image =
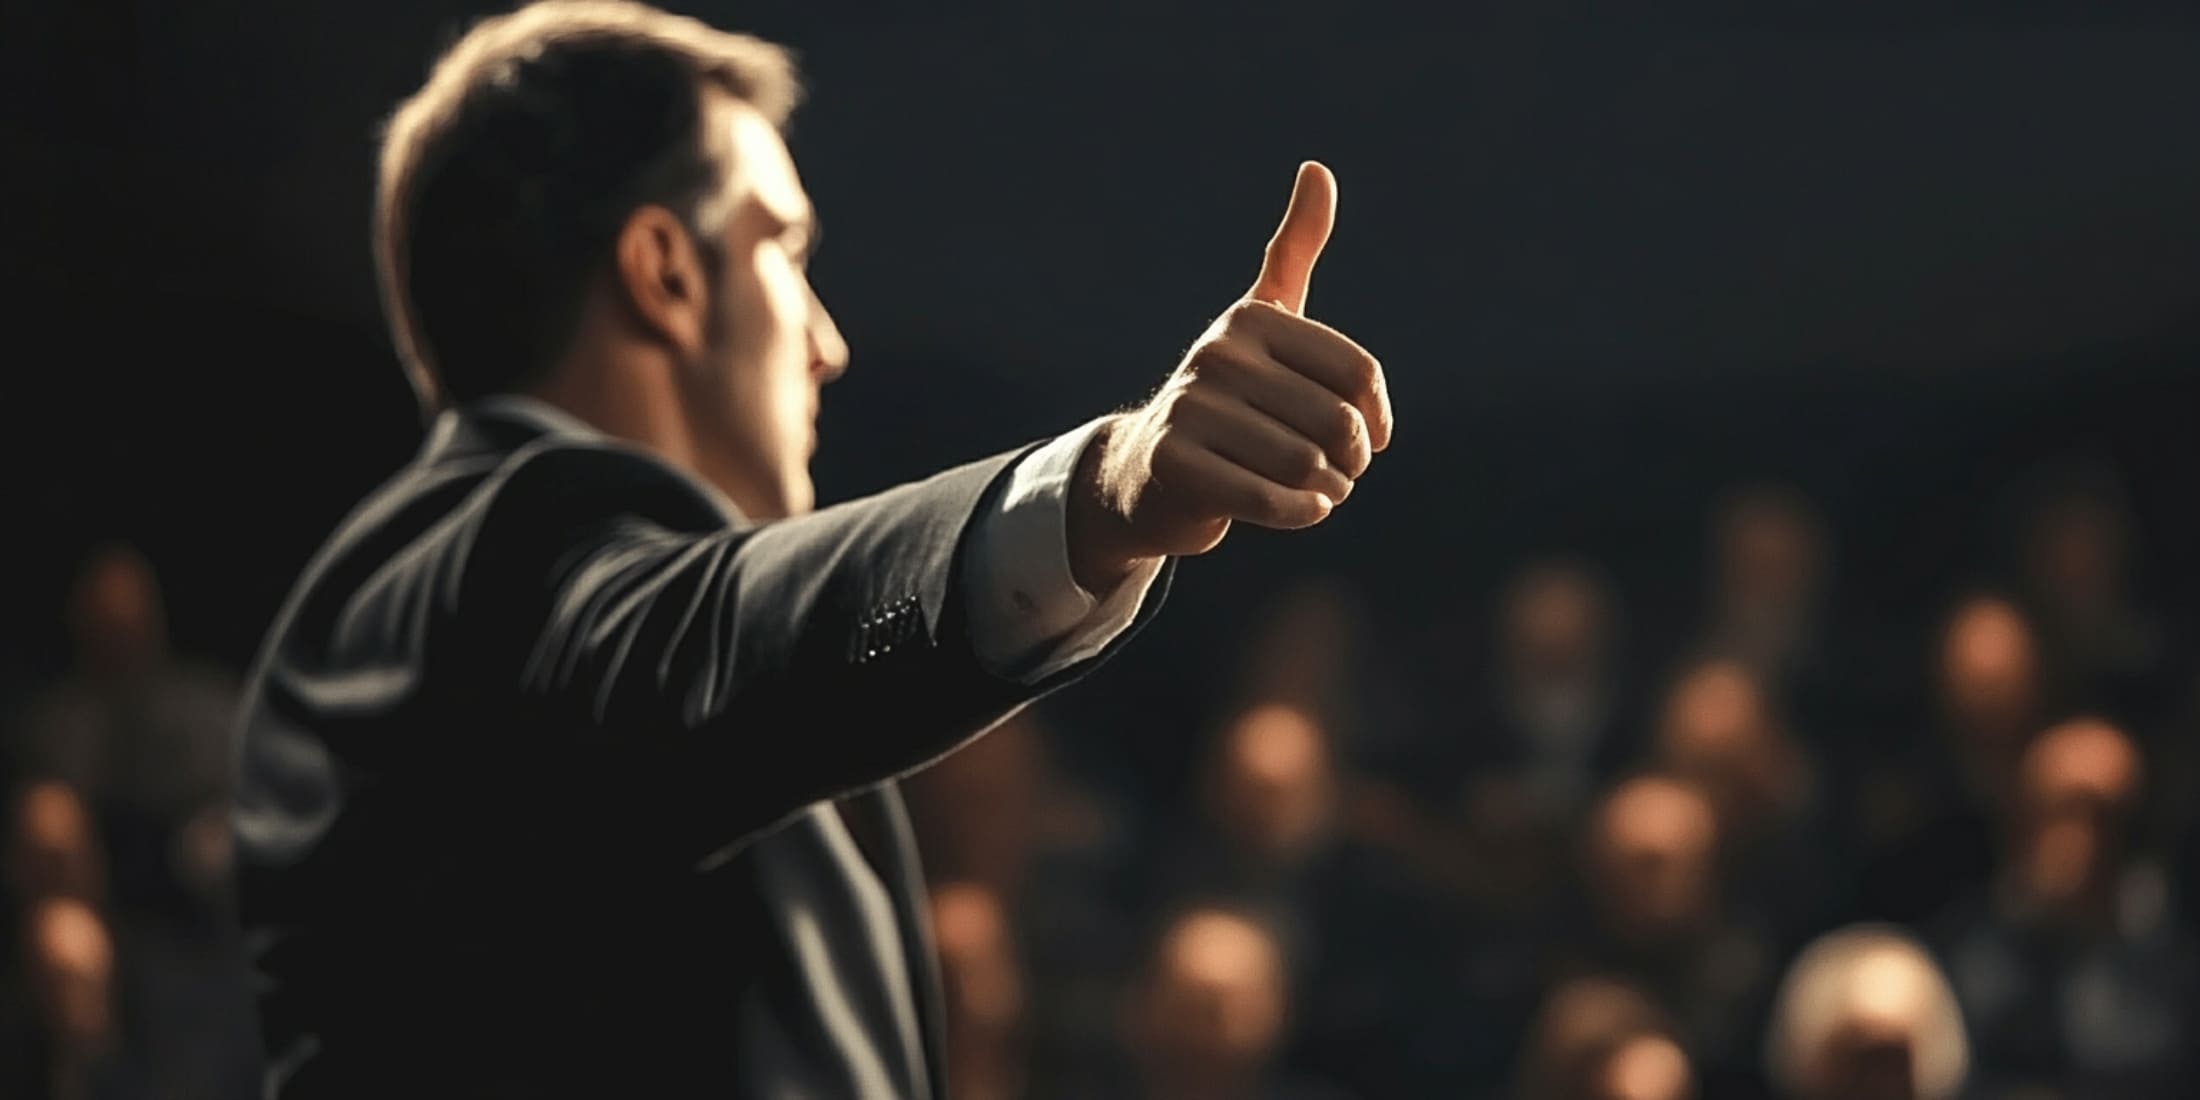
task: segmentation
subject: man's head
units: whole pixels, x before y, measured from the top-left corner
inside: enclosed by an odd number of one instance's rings
[[[1165,1100],[1234,1096],[1258,1078],[1284,1033],[1288,1015],[1286,962],[1275,938],[1259,921],[1225,909],[1201,907],[1179,914],[1164,931],[1144,979],[1129,1006],[1129,1039],[1152,1094]]]
[[[1267,864],[1289,864],[1316,848],[1332,824],[1336,782],[1325,731],[1312,716],[1296,706],[1269,702],[1244,711],[1223,733],[1209,779],[1209,812],[1212,820],[1247,858]]]
[[[1817,594],[1823,578],[1825,548],[1821,526],[1811,505],[1797,492],[1780,486],[1762,486],[1740,491],[1721,504],[1714,517],[1712,533],[1718,595],[1728,615],[1747,615],[1756,609],[1791,611],[1803,609]]]
[[[1656,756],[1662,767],[1700,783],[1719,809],[1723,822],[1737,842],[1798,809],[1804,796],[1801,753],[1777,722],[1758,678],[1739,660],[1713,659],[1692,666],[1677,679],[1665,699],[1656,734]]]
[[[1944,1100],[1960,1091],[1968,1067],[1968,1042],[1955,995],[1936,963],[1909,934],[1889,926],[1859,925],[1829,933],[1802,951],[1783,982],[1775,1002],[1766,1050],[1770,1076],[1788,1100]]]
[[[2022,613],[2007,599],[1983,595],[1963,602],[1950,618],[1941,641],[1939,676],[1942,706],[1958,742],[1954,747],[1960,755],[1987,761],[2010,761],[2031,733],[2040,702],[2039,659],[2034,633]]]
[[[972,1098],[1019,1094],[1023,1070],[1020,1046],[1025,994],[1009,921],[997,894],[985,885],[969,882],[944,882],[932,890],[931,911],[940,958],[951,1073]]]
[[[98,675],[122,675],[139,672],[158,661],[168,645],[161,589],[148,561],[133,548],[118,543],[98,547],[81,569],[70,597],[68,617],[79,666]]]
[[[2080,718],[2057,725],[2036,737],[2020,762],[2013,846],[2015,881],[2027,904],[2049,917],[2082,920],[2109,894],[2124,865],[2124,836],[2141,794],[2144,765],[2136,745],[2120,730],[2102,719]]]
[[[1529,566],[1514,578],[1505,593],[1499,619],[1500,643],[1508,672],[1516,681],[1593,677],[1601,674],[1611,644],[1614,613],[1612,596],[1599,576],[1584,564],[1554,559]]]
[[[104,862],[90,810],[73,785],[50,779],[32,783],[17,796],[10,830],[7,868],[12,885],[21,896],[65,896],[97,901],[103,899]]]
[[[1329,717],[1345,714],[1351,705],[1352,655],[1367,632],[1366,613],[1349,586],[1331,577],[1306,578],[1278,595],[1266,609],[1258,629],[1252,633],[1244,667],[1244,698],[1287,701],[1313,714]]]
[[[76,1057],[95,1053],[115,1039],[115,1007],[113,1000],[115,953],[108,927],[91,905],[80,898],[55,895],[30,902],[26,916],[30,987],[50,1032]]]
[[[2082,616],[2110,611],[2124,598],[2132,548],[2131,514],[2120,480],[2107,470],[2072,469],[2043,488],[2027,511],[2019,537],[2022,568],[2031,596],[2054,615]]]
[[[1717,903],[1718,822],[1712,804],[1697,788],[1674,778],[1648,774],[1623,781],[1609,793],[1588,822],[1584,874],[1607,933],[1632,946],[1654,946],[1685,939],[1708,924]]]
[[[1694,1072],[1661,1012],[1640,989],[1608,978],[1580,976],[1553,987],[1539,1006],[1521,1055],[1515,1093],[1519,1100],[1688,1100],[1696,1094]]]
[[[814,498],[808,475],[818,388],[845,367],[846,347],[808,281],[804,266],[815,237],[815,217],[779,131],[800,94],[794,65],[780,47],[623,0],[548,0],[478,24],[439,60],[426,84],[393,114],[381,148],[375,250],[395,342],[426,404],[441,407],[512,392],[553,393],[695,470],[758,519],[806,511]]]

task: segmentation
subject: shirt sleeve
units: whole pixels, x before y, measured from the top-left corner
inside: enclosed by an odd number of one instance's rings
[[[1096,419],[1026,455],[1012,470],[994,506],[980,515],[978,528],[965,547],[965,587],[972,640],[980,660],[996,675],[1030,684],[1096,655],[1133,623],[1144,598],[1162,566],[1162,558],[1145,560],[1106,596],[1095,596],[1078,585],[1070,569],[1066,528],[1068,492],[1080,459],[1102,421]]]

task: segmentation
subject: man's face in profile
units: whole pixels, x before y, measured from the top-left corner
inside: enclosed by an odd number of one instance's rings
[[[737,503],[757,521],[805,513],[815,505],[808,464],[815,447],[820,387],[844,370],[848,349],[810,283],[805,269],[816,231],[814,212],[779,132],[757,111],[723,96],[713,99],[709,117],[730,163],[722,263],[713,289],[715,316],[700,360],[681,373],[688,419],[706,463],[723,471]]]

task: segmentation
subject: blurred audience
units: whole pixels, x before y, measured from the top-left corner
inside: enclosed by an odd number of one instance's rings
[[[1948,981],[1927,951],[1911,935],[1888,925],[1855,925],[1827,934],[1804,948],[1781,982],[1764,1054],[1769,1075],[1782,1100],[1956,1100],[1962,1093],[1970,1057],[1964,1025]]]
[[[1690,668],[1680,676],[1667,696],[1657,729],[1654,753],[1659,766],[1690,778],[1710,798],[1730,848],[1743,849],[1778,836],[1809,811],[1813,798],[1813,771],[1804,749],[1778,722],[1755,674],[1738,661],[1711,660]]]
[[[1799,945],[1799,936],[1821,925],[1852,889],[1854,856],[1830,821],[1820,768],[1803,741],[1788,731],[1756,673],[1739,661],[1717,657],[1686,668],[1666,695],[1649,756],[1656,768],[1694,783],[1710,801],[1718,819],[1724,904],[1740,920],[1754,925],[1769,938],[1768,948],[1785,951]]]
[[[1250,635],[1240,680],[1240,706],[1266,702],[1288,705],[1315,718],[1342,744],[1349,744],[1362,728],[1359,655],[1368,637],[1365,612],[1350,587],[1332,578],[1310,578],[1281,592]]]
[[[956,882],[934,886],[931,899],[932,919],[940,961],[946,1016],[947,1074],[954,1090],[953,1100],[1005,1100],[1026,1095],[1027,1075],[1024,1023],[1025,994],[1024,981],[1006,913],[992,888],[976,882]]]
[[[908,800],[936,892],[951,889],[960,933],[997,926],[1020,975],[1020,1019],[1011,1044],[1031,1095],[1057,1095],[1112,1056],[1120,976],[1134,966],[1140,946],[1133,937],[1140,889],[1131,834],[1123,809],[1090,785],[1075,783],[1056,762],[1047,727],[1028,710],[907,783]]]
[[[1622,724],[1627,715],[1618,672],[1615,599],[1601,577],[1588,565],[1567,559],[1535,563],[1512,580],[1499,611],[1497,678],[1489,695],[1494,705],[1486,722],[1463,739],[1475,754],[1476,770],[1494,770],[1511,775],[1536,818],[1561,822],[1578,813],[1629,752]]]
[[[248,1016],[249,996],[229,922],[228,774],[234,679],[218,669],[183,659],[170,648],[159,584],[148,561],[131,547],[109,544],[91,554],[68,597],[68,624],[75,649],[69,674],[31,704],[8,744],[12,772],[22,780],[13,797],[9,871],[35,952],[53,951],[45,985],[67,993],[43,998],[42,1028],[56,1037],[82,1036],[86,1020],[101,1019],[103,1095],[222,1099],[252,1088],[256,1042]],[[110,985],[94,1014],[87,982]],[[80,1060],[55,1061],[56,1074],[75,1072]]]
[[[2004,799],[2026,741],[2047,709],[2037,639],[2030,623],[2016,605],[1998,596],[1982,596],[1961,604],[1951,616],[1941,650],[1941,718],[1949,739],[1956,779],[1972,801],[1990,806]]]
[[[75,786],[57,779],[43,779],[26,784],[16,798],[7,859],[9,879],[18,896],[29,899],[63,897],[94,904],[104,903],[107,877],[97,832],[89,811]]]
[[[236,690],[234,679],[220,670],[182,659],[170,650],[159,588],[148,561],[127,546],[108,546],[92,555],[71,595],[69,621],[76,654],[70,675],[33,703],[13,745],[18,773],[37,783],[64,783],[84,802],[112,875],[116,914],[176,924],[205,924],[220,917],[226,902],[227,846],[209,838],[226,838],[230,733]]]
[[[2104,470],[2075,469],[2061,472],[2034,495],[2018,537],[2017,554],[2022,596],[2040,632],[2048,667],[2054,671],[2053,696],[2065,706],[2123,716],[2155,712],[2163,706],[2169,642],[2162,624],[2137,603],[2131,588],[2134,550],[2128,506],[2118,481]]]
[[[1721,864],[1721,819],[1712,798],[1693,783],[1668,775],[1644,773],[1616,785],[1590,816],[1582,849],[1581,888],[1587,902],[1586,924],[1559,956],[1560,972],[1613,975],[1647,992],[1672,1020],[1675,1032],[1710,1085],[1751,1074],[1745,1066],[1755,1046],[1759,1004],[1766,998],[1774,966],[1773,947],[1761,930],[1738,922],[1724,904],[1730,889]]]
[[[116,1069],[109,1062],[117,1036],[114,947],[105,920],[82,898],[56,894],[31,902],[26,923],[29,985],[41,1019],[46,1023],[45,1086],[57,1100],[85,1100],[118,1094]]]
[[[1296,927],[1336,836],[1337,775],[1326,731],[1313,715],[1295,705],[1265,702],[1237,715],[1218,736],[1204,769],[1195,819],[1176,832],[1176,849],[1163,882],[1164,899],[1196,894],[1230,899],[1236,905],[1259,910],[1283,929],[1294,951],[1310,948],[1305,931]]]
[[[1992,866],[2022,752],[2047,715],[2041,658],[2034,630],[2015,603],[1998,595],[1978,595],[1959,603],[1946,622],[1934,663],[1934,715],[1920,716],[1919,730],[1938,734],[1911,738],[1878,764],[1861,793],[1856,812],[1869,865],[1860,900],[1860,916],[1906,922],[1925,920],[1980,883]]]
[[[2173,640],[2133,585],[2131,519],[2110,484],[2078,480],[2041,495],[2009,547],[2016,570],[1945,609],[1924,646],[1904,639],[1903,609],[1857,609],[1833,600],[1832,535],[1812,500],[1787,485],[1758,485],[1722,498],[1709,515],[1704,599],[1679,637],[1622,639],[1622,597],[1599,567],[1574,556],[1531,557],[1494,593],[1486,630],[1444,630],[1424,699],[1382,674],[1366,609],[1334,578],[1287,587],[1250,627],[1241,678],[1182,805],[1116,807],[1150,840],[1110,872],[1038,884],[1046,803],[1082,804],[1024,744],[986,746],[926,777],[939,821],[926,840],[944,873],[939,918],[969,1096],[1005,1095],[1023,1064],[1026,1096],[1242,1096],[1319,1083],[1363,1096],[1533,1100],[1995,1100],[2183,1097],[2196,1031],[2189,872],[2171,857],[2197,849],[2186,792],[2200,791],[2200,680],[2180,684]],[[1131,966],[1122,932],[1160,914],[1169,929],[1130,982],[1131,1022],[1100,1041],[1093,1005]],[[1024,1019],[977,1009],[977,988],[1021,989]],[[1083,898],[1097,919],[1035,918],[1047,896]],[[1062,988],[1081,988],[1079,1013],[1043,1010]]]
[[[1618,980],[1589,976],[1569,980],[1556,986],[1540,1005],[1520,1057],[1511,1100],[1692,1100],[1698,1093],[1692,1066],[1662,1013],[1646,994]]]
[[[1280,943],[1258,918],[1224,908],[1194,907],[1168,923],[1126,1007],[1124,1029],[1138,1097],[1148,1100],[1333,1100],[1339,1095],[1329,1088],[1291,1076],[1280,1069],[1277,1059],[1291,1017],[1289,987]]]
[[[2200,675],[2195,675],[2189,625],[2181,632],[2139,596],[2136,581],[2141,550],[2125,488],[2111,470],[2082,465],[2056,470],[2044,486],[2034,489],[2015,541],[2024,598],[2039,628],[2055,695],[2069,712],[2097,713],[2119,723],[2155,765],[2143,802],[2136,843],[2166,850],[2190,843],[2200,801]],[[2185,882],[2180,892],[2189,907],[2197,883]]]
[[[1497,678],[1490,691],[1492,711],[1457,739],[1473,756],[1459,790],[1468,859],[1452,861],[1472,873],[1466,885],[1484,905],[1537,918],[1562,884],[1563,848],[1567,831],[1637,746],[1619,666],[1616,599],[1602,576],[1588,564],[1567,558],[1532,563],[1511,581],[1499,610]]]
[[[1713,512],[1710,563],[1712,574],[1702,647],[1708,654],[1740,662],[1784,707],[1805,717],[1832,718],[1814,712],[1839,705],[1841,695],[1834,677],[1831,626],[1824,614],[1829,585],[1829,549],[1821,521],[1810,502],[1791,487],[1753,486],[1732,494]]]
[[[1707,516],[1700,603],[1667,610],[1578,556],[1531,556],[1417,659],[1396,660],[1354,586],[1330,576],[1287,585],[1247,624],[1236,687],[1214,701],[1212,729],[1118,698],[1167,753],[1100,736],[1057,740],[1058,699],[1029,710],[904,784],[931,880],[950,1100],[1290,1100],[1351,1097],[1516,1100],[2173,1100],[2200,1070],[2200,874],[2200,684],[2176,619],[2142,583],[2140,532],[2117,478],[2082,470],[2027,495],[2005,542],[2007,572],[1939,612],[1858,608],[1834,599],[1833,529],[1797,489],[1763,484],[1721,498]],[[8,728],[2,932],[11,940],[0,998],[0,1095],[78,1100],[252,1096],[256,1042],[228,919],[230,676],[177,655],[152,567],[119,544],[91,554],[66,599],[74,664]],[[1197,760],[1190,788],[1137,780],[1140,759]]]
[[[2129,833],[2145,779],[2145,762],[2125,732],[2100,719],[2080,718],[2052,727],[2033,741],[2021,759],[1996,874],[1989,883],[1945,913],[1935,925],[1974,1044],[1983,1096],[2041,1094],[2072,1098],[2182,1096],[2194,1069],[2195,1001],[2200,975],[2195,945],[2172,916],[2165,869],[2131,857]]]

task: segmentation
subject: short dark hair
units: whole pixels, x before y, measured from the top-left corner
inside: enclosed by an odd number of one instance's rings
[[[423,87],[398,107],[383,130],[373,231],[379,284],[396,349],[422,401],[429,410],[524,386],[548,370],[571,339],[586,284],[604,262],[627,216],[644,205],[664,205],[707,243],[728,213],[711,200],[723,193],[729,167],[723,142],[706,133],[706,95],[728,94],[782,127],[802,92],[793,57],[781,46],[626,0],[544,0],[477,24],[439,57]]]

